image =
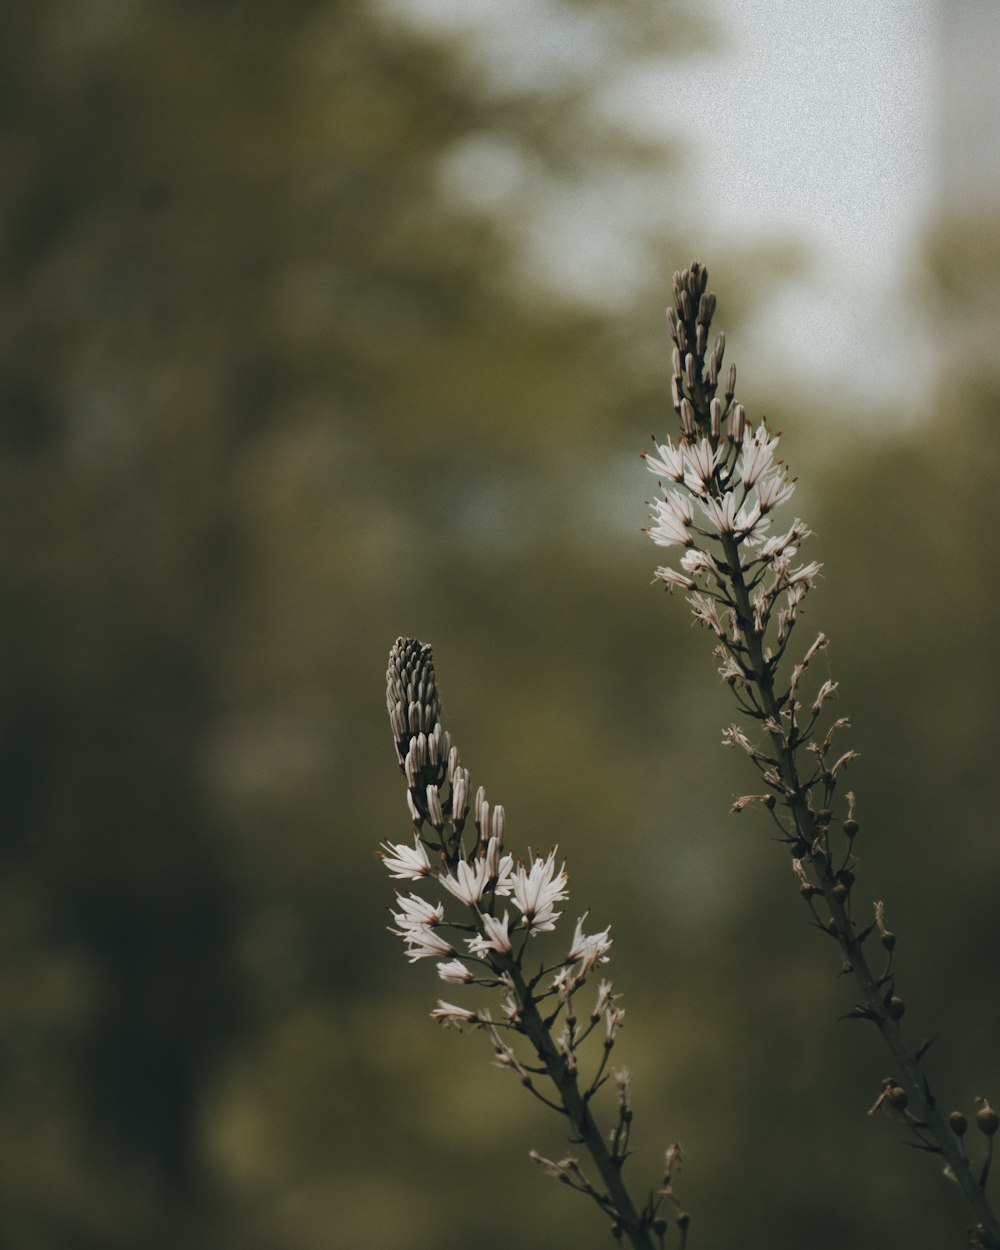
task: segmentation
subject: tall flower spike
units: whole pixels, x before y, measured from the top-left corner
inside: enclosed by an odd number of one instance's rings
[[[666,480],[653,507],[650,538],[661,547],[681,546],[680,569],[658,568],[655,576],[667,585],[692,589],[688,599],[696,619],[709,627],[719,641],[714,653],[743,713],[758,723],[752,738],[735,724],[726,729],[723,741],[744,751],[770,791],[763,799],[793,857],[795,877],[818,926],[838,941],[846,970],[854,975],[864,998],[847,1016],[875,1022],[898,1067],[883,1101],[907,1109],[905,1123],[920,1149],[941,1156],[978,1220],[968,1244],[1000,1250],[1000,1225],[984,1193],[988,1162],[976,1175],[956,1133],[944,1118],[919,1065],[924,1048],[910,1049],[899,1028],[906,1004],[896,991],[891,959],[896,936],[885,931],[881,903],[875,918],[889,962],[880,976],[871,970],[862,945],[872,928],[858,929],[850,912],[857,862],[853,844],[858,830],[853,795],[848,793],[838,835],[834,817],[842,771],[856,756],[852,750],[832,752],[832,737],[849,722],[840,717],[821,738],[817,726],[837,683],[808,674],[810,661],[827,640],[822,634],[797,664],[787,655],[799,611],[821,568],[816,562],[792,564],[810,531],[798,518],[783,536],[766,538],[774,512],[790,499],[796,484],[775,454],[779,440],[762,421],[755,430],[735,397],[736,369],[730,364],[723,407],[716,394],[722,350],[706,362],[702,353],[715,301],[706,291],[707,271],[696,262],[674,276],[675,307],[667,314],[673,343],[672,402],[681,422],[678,450],[669,438],[646,457],[647,467]],[[693,524],[692,502],[709,526]],[[818,688],[807,696],[801,687],[814,679]],[[677,474],[678,451],[683,462],[684,475]],[[607,1015],[609,1038],[616,1027]],[[750,800],[737,800],[736,811]]]
[[[497,1064],[514,1072],[528,1091],[566,1118],[572,1139],[588,1150],[603,1181],[601,1191],[590,1186],[575,1167],[566,1172],[575,1187],[594,1198],[634,1250],[656,1250],[663,1245],[659,1195],[654,1192],[644,1205],[633,1200],[622,1175],[627,1143],[619,1111],[620,1150],[612,1151],[595,1117],[595,1096],[605,1082],[607,1057],[623,1015],[611,1006],[610,983],[602,982],[595,1015],[581,1025],[572,998],[608,956],[611,940],[608,928],[593,934],[584,933],[585,916],[578,921],[567,955],[548,959],[548,972],[559,971],[547,988],[538,988],[544,972],[527,969],[527,940],[555,929],[562,914],[555,905],[568,898],[568,878],[554,851],[525,865],[505,849],[506,819],[504,806],[490,803],[481,785],[473,796],[471,779],[442,727],[431,648],[413,639],[398,639],[390,652],[386,699],[399,764],[405,778],[407,804],[417,826],[412,844],[384,842],[380,852],[389,875],[439,891],[437,902],[415,893],[397,896],[390,931],[401,939],[410,963],[433,958],[439,979],[450,985],[500,991],[502,1017],[495,1022],[488,1009],[475,1010],[440,1000],[431,1017],[445,1025],[478,1027],[491,1041]],[[587,1057],[582,1045],[596,1032],[592,1055],[596,1071],[587,1083],[580,1074]],[[601,1015],[605,1017],[604,1043],[599,1048]]]

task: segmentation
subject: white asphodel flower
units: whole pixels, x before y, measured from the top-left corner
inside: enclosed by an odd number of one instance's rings
[[[669,436],[666,444],[654,445],[658,454],[658,458],[645,451],[642,454],[648,468],[653,472],[679,483],[684,477],[685,467],[683,450],[681,446],[675,446]]]
[[[787,480],[783,469],[779,468],[772,473],[760,479],[757,484],[757,495],[759,507],[762,512],[767,512],[772,510],[788,500],[795,491],[795,482]]]
[[[608,962],[607,953],[612,943],[609,934],[609,927],[597,934],[587,935],[583,933],[583,925],[586,918],[586,914],[577,921],[572,944],[566,958],[567,964],[579,964],[576,975],[586,975],[599,963]]]
[[[490,873],[489,857],[479,857],[470,864],[463,860],[457,864],[454,877],[448,873],[442,873],[439,878],[440,884],[456,897],[469,906],[476,906],[482,898]]]
[[[778,446],[779,438],[769,439],[767,427],[762,423],[754,433],[748,428],[744,435],[741,453],[736,466],[736,473],[746,487],[750,487],[772,466],[774,449]]]
[[[485,955],[491,950],[500,953],[509,953],[511,949],[511,942],[509,934],[509,913],[505,911],[502,920],[486,913],[481,916],[484,930],[483,934],[467,940],[467,944],[470,954],[481,956]]]
[[[515,902],[522,912],[528,929],[531,933],[554,929],[556,920],[563,913],[554,911],[554,903],[568,898],[568,878],[563,869],[555,870],[555,849],[545,859],[537,858],[527,872],[522,865],[517,868],[514,879],[513,896]]]
[[[390,931],[405,937],[411,931],[440,924],[443,919],[443,904],[434,905],[416,895],[412,894],[406,897],[397,894],[397,902],[402,911],[390,913],[400,929]]]
[[[716,470],[726,451],[725,445],[721,444],[713,451],[710,442],[706,439],[702,439],[695,446],[684,448],[684,461],[685,465],[684,482],[688,489],[696,496],[704,496],[715,479]]]
[[[693,541],[687,527],[693,522],[693,512],[690,500],[675,491],[668,491],[662,499],[653,501],[654,517],[655,524],[648,529],[650,537],[657,545],[666,546],[678,545],[687,547],[692,545]]]
[[[385,842],[381,844],[380,854],[387,869],[392,877],[399,879],[411,879],[416,880],[429,875],[432,871],[432,866],[427,855],[426,850],[418,835],[414,835],[414,848],[401,844]]]
[[[439,1000],[438,1005],[430,1014],[431,1018],[443,1024],[479,1023],[479,1016],[477,1012]]]
[[[411,963],[423,958],[431,957],[454,956],[456,953],[452,945],[441,935],[432,928],[425,926],[415,926],[402,935],[407,945],[406,956]]]
[[[457,984],[466,983],[474,979],[474,975],[458,958],[437,964],[438,975],[444,981]]]

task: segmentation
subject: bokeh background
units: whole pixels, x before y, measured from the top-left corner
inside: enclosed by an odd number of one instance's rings
[[[382,699],[386,649],[400,632],[434,642],[447,722],[477,783],[506,806],[511,846],[560,844],[570,863],[575,908],[615,933],[613,975],[629,1012],[618,1057],[634,1071],[636,1182],[654,1182],[666,1143],[681,1140],[693,1247],[958,1246],[965,1214],[933,1160],[902,1147],[891,1124],[864,1116],[889,1065],[866,1026],[837,1022],[854,1000],[831,946],[807,926],[785,860],[759,816],[727,814],[752,777],[719,742],[732,713],[703,633],[649,581],[658,555],[639,533],[651,484],[637,452],[670,425],[665,309],[673,269],[706,260],[747,405],[780,428],[825,575],[804,621],[832,636],[829,664],[862,757],[852,772],[862,822],[860,899],[886,897],[913,1038],[941,1034],[927,1063],[948,1108],[1000,1093],[996,791],[1000,253],[995,66],[1000,34],[993,5],[948,2],[702,4],[623,0],[7,0],[0,15],[0,325],[0,714],[5,817],[0,878],[0,1243],[15,1250],[454,1250],[611,1244],[586,1204],[533,1169],[527,1151],[561,1152],[558,1128],[495,1067],[482,1038],[441,1032],[427,1017],[442,988],[429,963],[410,968],[386,928],[390,887],[373,851],[409,827]]]

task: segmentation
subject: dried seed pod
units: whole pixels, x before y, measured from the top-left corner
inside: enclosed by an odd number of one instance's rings
[[[848,838],[852,838],[855,837],[859,830],[859,825],[857,821],[852,819],[848,819],[843,822],[843,831]]]
[[[1000,1127],[1000,1117],[984,1098],[983,1105],[976,1115],[976,1123],[981,1132],[988,1137],[992,1137]]]
[[[900,1020],[905,1012],[906,1008],[904,1000],[896,995],[892,995],[887,1001],[885,1005],[887,1014],[894,1020]]]
[[[968,1129],[968,1122],[964,1114],[959,1111],[953,1111],[948,1117],[948,1121],[952,1130],[957,1136],[962,1137]]]

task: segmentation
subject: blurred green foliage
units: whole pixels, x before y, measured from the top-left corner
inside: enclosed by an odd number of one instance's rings
[[[434,642],[448,724],[478,782],[507,807],[511,845],[560,843],[571,864],[575,905],[616,933],[614,976],[630,1011],[621,1051],[635,1072],[637,1179],[655,1180],[662,1147],[680,1137],[689,1157],[680,1187],[702,1246],[956,1244],[947,1184],[864,1115],[887,1065],[872,1037],[835,1019],[853,1001],[828,946],[810,932],[762,821],[725,812],[752,782],[718,740],[733,713],[683,604],[650,595],[655,552],[637,535],[650,485],[635,452],[668,417],[661,312],[684,241],[663,237],[643,291],[618,315],[571,299],[533,267],[523,224],[534,196],[571,200],[593,180],[669,174],[668,157],[599,120],[599,75],[699,36],[680,11],[641,3],[550,6],[560,21],[598,31],[601,64],[523,87],[492,80],[461,38],[421,34],[390,7],[344,0],[129,4],[21,0],[0,16],[3,290],[0,377],[3,796],[0,1243],[23,1250],[463,1248],[602,1244],[605,1234],[587,1207],[531,1170],[528,1147],[559,1153],[559,1134],[489,1061],[482,1039],[441,1034],[426,1016],[441,988],[429,967],[408,968],[385,928],[390,891],[373,849],[408,828],[382,701],[385,652],[399,632]],[[943,379],[930,422],[907,430],[837,410],[837,397],[796,396],[740,358],[800,471],[827,578],[808,619],[834,636],[831,664],[865,756],[857,771],[869,892],[887,895],[915,1029],[938,1030],[942,1094],[970,1109],[974,1093],[998,1095],[994,795],[996,518],[998,229],[989,219],[931,241],[924,299],[939,322]],[[751,309],[767,265],[708,258],[739,360],[736,309]],[[502,158],[520,172],[502,207],[456,189],[454,168],[471,153],[474,172]]]

